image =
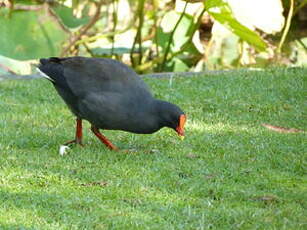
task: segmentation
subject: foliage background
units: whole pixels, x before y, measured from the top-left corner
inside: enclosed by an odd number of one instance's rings
[[[304,66],[307,62],[307,15],[306,0],[263,0],[255,1],[247,0],[238,2],[233,0],[191,0],[187,1],[179,0],[151,0],[147,1],[143,0],[134,1],[130,0],[58,0],[5,0],[0,2],[0,74],[10,72],[27,74],[32,71],[31,64],[35,63],[38,58],[52,56],[64,56],[75,55],[116,58],[134,67],[138,72],[179,71],[202,71],[206,69],[229,69],[241,67],[264,67],[271,65]]]

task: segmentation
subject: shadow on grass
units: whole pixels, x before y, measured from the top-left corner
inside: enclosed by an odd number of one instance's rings
[[[26,230],[33,230],[37,228],[34,227],[26,227],[25,225],[21,224],[11,223],[13,224],[5,224],[0,222],[0,229],[5,230],[19,229]]]

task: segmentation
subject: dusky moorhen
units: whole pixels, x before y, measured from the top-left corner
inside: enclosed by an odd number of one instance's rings
[[[109,148],[117,151],[117,147],[110,142],[105,136],[100,133],[99,129],[114,130],[121,130],[141,134],[148,134],[153,133],[164,127],[168,127],[173,129],[177,132],[179,136],[184,137],[184,127],[186,119],[185,113],[177,106],[171,103],[153,98],[147,86],[143,81],[131,68],[124,64],[115,60],[103,58],[71,57],[62,58],[53,57],[46,59],[41,59],[38,68],[44,77],[51,81],[59,94],[76,117],[76,132],[75,139],[65,144],[75,143],[82,145],[82,118],[90,122],[92,132]]]

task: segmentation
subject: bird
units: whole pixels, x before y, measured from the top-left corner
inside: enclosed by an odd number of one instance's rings
[[[116,60],[107,58],[94,58],[88,57],[75,56],[62,58],[57,57],[43,58],[39,59],[38,71],[53,84],[57,92],[71,111],[76,117],[76,127],[75,138],[71,141],[66,142],[65,145],[75,144],[83,146],[82,137],[82,120],[87,120],[91,125],[91,130],[100,141],[108,148],[112,150],[119,150],[109,139],[100,132],[100,130],[119,130],[139,134],[151,134],[165,127],[173,129],[183,139],[185,135],[184,128],[187,118],[187,116],[179,106],[166,101],[154,98],[147,85],[135,71],[125,64]]]

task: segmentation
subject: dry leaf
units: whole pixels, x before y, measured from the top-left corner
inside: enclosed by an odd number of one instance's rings
[[[262,201],[268,203],[277,202],[278,200],[278,198],[274,196],[270,195],[263,195],[265,196],[260,196],[252,198],[254,200]]]
[[[159,154],[161,152],[157,149],[153,149],[148,152],[151,154]]]
[[[214,174],[207,174],[205,175],[205,179],[211,180],[209,179],[213,179],[217,176]]]
[[[303,132],[305,131],[293,128],[286,128],[278,126],[274,126],[269,124],[262,124],[262,126],[266,127],[268,129],[272,130],[276,132],[283,133],[294,133]]]

